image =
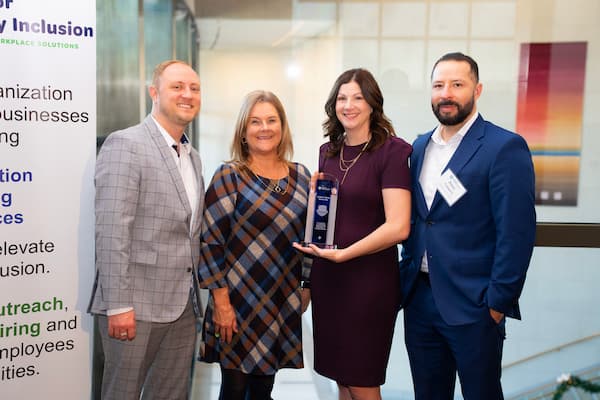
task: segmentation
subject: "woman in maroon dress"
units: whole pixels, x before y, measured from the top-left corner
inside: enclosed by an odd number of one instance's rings
[[[407,160],[412,150],[410,145],[396,136],[390,121],[383,112],[383,98],[377,83],[369,71],[362,69],[353,69],[345,72],[337,79],[324,108],[328,117],[323,126],[329,141],[320,147],[319,171],[335,176],[340,183],[334,239],[337,249],[322,249],[313,245],[306,247],[295,244],[296,248],[317,257],[313,264],[310,283],[312,303],[316,372],[338,382],[340,400],[381,400],[380,387],[384,381],[400,299],[397,245],[408,236],[410,227],[410,180]]]

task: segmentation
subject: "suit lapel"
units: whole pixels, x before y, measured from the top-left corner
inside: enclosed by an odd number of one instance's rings
[[[453,155],[448,164],[444,169],[443,172],[449,169],[457,176],[464,166],[470,161],[481,145],[481,140],[484,135],[484,121],[480,114],[476,120],[461,141],[459,146]],[[442,197],[437,190],[429,212],[431,212],[442,199]]]
[[[433,131],[425,134],[413,143],[413,154],[414,156],[411,160],[414,164],[410,166],[413,171],[413,182],[415,202],[415,206],[421,215],[427,215],[428,211],[424,195],[419,179],[421,172],[426,148],[433,132]]]
[[[198,227],[197,225],[201,222],[204,204],[204,182],[202,174],[202,169],[201,160],[199,155],[196,151],[192,150],[190,154],[192,163],[196,177],[198,192],[199,200],[197,203],[197,208],[194,215],[196,216],[193,222],[192,232],[195,232]]]
[[[188,200],[183,180],[171,153],[173,149],[169,147],[156,125],[151,116],[147,116],[144,122],[151,136],[153,141],[161,155],[163,162],[164,162],[176,188],[180,200],[184,208],[188,214],[191,214],[191,207]]]
[[[481,140],[484,135],[484,126],[482,117],[479,116],[462,140],[455,153],[444,170],[450,169],[457,175],[465,165],[473,156],[481,146]]]

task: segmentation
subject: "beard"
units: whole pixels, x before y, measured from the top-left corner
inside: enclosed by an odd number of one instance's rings
[[[466,120],[466,119],[471,113],[474,107],[475,102],[475,98],[473,96],[470,101],[463,105],[449,100],[445,101],[441,101],[434,105],[432,102],[432,108],[433,112],[438,120],[442,125],[450,126],[454,126],[460,124]],[[443,115],[440,111],[440,106],[451,105],[457,107],[457,112],[453,115]]]

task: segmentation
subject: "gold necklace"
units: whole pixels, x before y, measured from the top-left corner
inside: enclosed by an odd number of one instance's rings
[[[344,183],[346,177],[349,171],[355,164],[361,156],[367,147],[370,142],[370,137],[369,140],[365,143],[357,156],[350,160],[344,160],[343,153],[344,147],[343,143],[340,151],[339,168],[344,174],[341,181],[340,186]]]
[[[256,173],[251,169],[249,168],[252,173],[265,188],[270,191],[276,193],[280,195],[283,195],[287,193],[287,190],[290,184],[286,184],[284,189],[280,184],[281,180],[281,179],[277,180],[277,183],[273,183],[271,179],[269,179],[269,183],[267,183]],[[286,177],[282,178],[285,180]]]

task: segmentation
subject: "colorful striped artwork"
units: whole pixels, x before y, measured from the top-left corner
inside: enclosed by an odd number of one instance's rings
[[[544,205],[577,206],[581,149],[583,101],[587,47],[587,42],[566,42],[564,43],[525,43],[521,45],[518,90],[516,131],[527,140],[532,152],[536,177],[536,204]]]

